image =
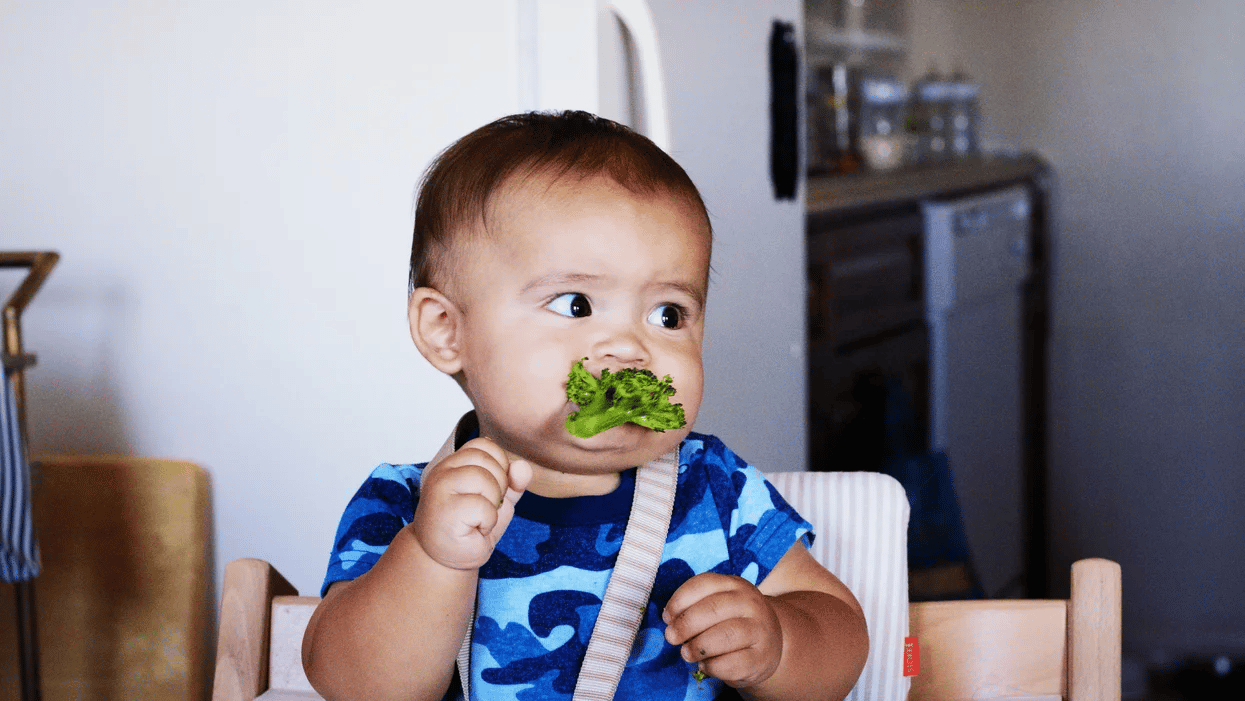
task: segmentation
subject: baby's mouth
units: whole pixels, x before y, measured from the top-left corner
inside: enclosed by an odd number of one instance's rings
[[[630,422],[657,432],[683,428],[686,424],[682,404],[672,404],[668,398],[676,393],[669,375],[659,379],[648,369],[625,369],[612,374],[608,369],[603,369],[599,378],[594,376],[583,366],[584,358],[574,361],[566,386],[567,399],[579,408],[568,415],[567,428],[573,434],[582,438],[587,438]]]

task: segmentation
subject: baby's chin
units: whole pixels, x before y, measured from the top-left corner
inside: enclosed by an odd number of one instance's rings
[[[690,431],[690,424],[682,428],[660,432],[632,423],[622,424],[588,438],[582,438],[571,433],[567,427],[567,415],[577,407],[570,403],[560,412],[541,421],[538,429],[508,433],[498,430],[493,435],[509,453],[522,457],[538,465],[566,474],[603,474],[623,471],[656,459],[672,449],[676,449]]]
[[[628,423],[607,430],[589,438],[583,438],[567,433],[568,437],[572,444],[594,458],[603,462],[616,462],[626,469],[656,459],[666,452],[677,447],[690,430],[686,428],[662,432],[658,432],[633,423]]]

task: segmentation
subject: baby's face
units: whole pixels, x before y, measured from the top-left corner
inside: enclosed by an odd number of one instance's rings
[[[497,441],[505,450],[537,464],[532,490],[552,496],[565,489],[540,485],[545,467],[562,485],[581,484],[587,494],[605,477],[655,458],[679,444],[696,420],[703,386],[702,347],[710,242],[707,226],[692,208],[669,197],[640,197],[602,177],[582,181],[541,179],[508,189],[500,195],[488,232],[462,245],[455,283],[447,292],[463,313],[460,341],[463,384],[479,415],[482,434]],[[585,366],[598,376],[602,369],[647,368],[660,377],[670,374],[677,392],[670,401],[683,404],[687,427],[659,433],[629,423],[584,440],[566,430],[566,416],[576,408],[566,399],[565,386],[573,361],[586,357]]]

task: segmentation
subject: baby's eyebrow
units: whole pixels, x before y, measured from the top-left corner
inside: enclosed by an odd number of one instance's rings
[[[554,272],[539,277],[527,283],[522,289],[521,294],[551,288],[565,291],[580,286],[587,286],[604,280],[605,276],[585,273],[565,272]],[[658,282],[654,287],[660,290],[668,290],[686,295],[703,307],[706,301],[707,291],[701,286],[678,281]]]
[[[683,294],[696,301],[697,304],[703,307],[706,301],[707,295],[706,291],[702,287],[681,282],[669,282],[660,284],[659,288],[672,290]]]
[[[557,272],[544,275],[529,282],[521,289],[524,293],[543,288],[567,288],[594,282],[600,280],[602,276],[583,273]]]

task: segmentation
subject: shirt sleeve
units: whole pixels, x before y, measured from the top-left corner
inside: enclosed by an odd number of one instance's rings
[[[402,528],[412,521],[418,498],[418,484],[424,465],[400,465],[382,464],[372,472],[346,506],[337,529],[325,579],[320,593],[323,598],[332,583],[355,579],[370,570]]]
[[[760,583],[797,540],[809,546],[814,538],[812,526],[790,505],[757,468],[744,461],[715,437],[697,435],[692,440],[701,442],[692,448],[711,475],[711,488],[726,532],[729,561],[723,564],[723,573],[741,576],[755,585]]]
[[[741,576],[758,585],[798,540],[806,547],[810,546],[815,535],[811,524],[792,507],[758,469],[750,464],[741,469],[745,476],[744,488],[740,495],[740,508],[737,515],[739,525],[733,538],[742,540],[740,548],[748,559]],[[750,569],[754,562],[756,567],[755,575]]]

